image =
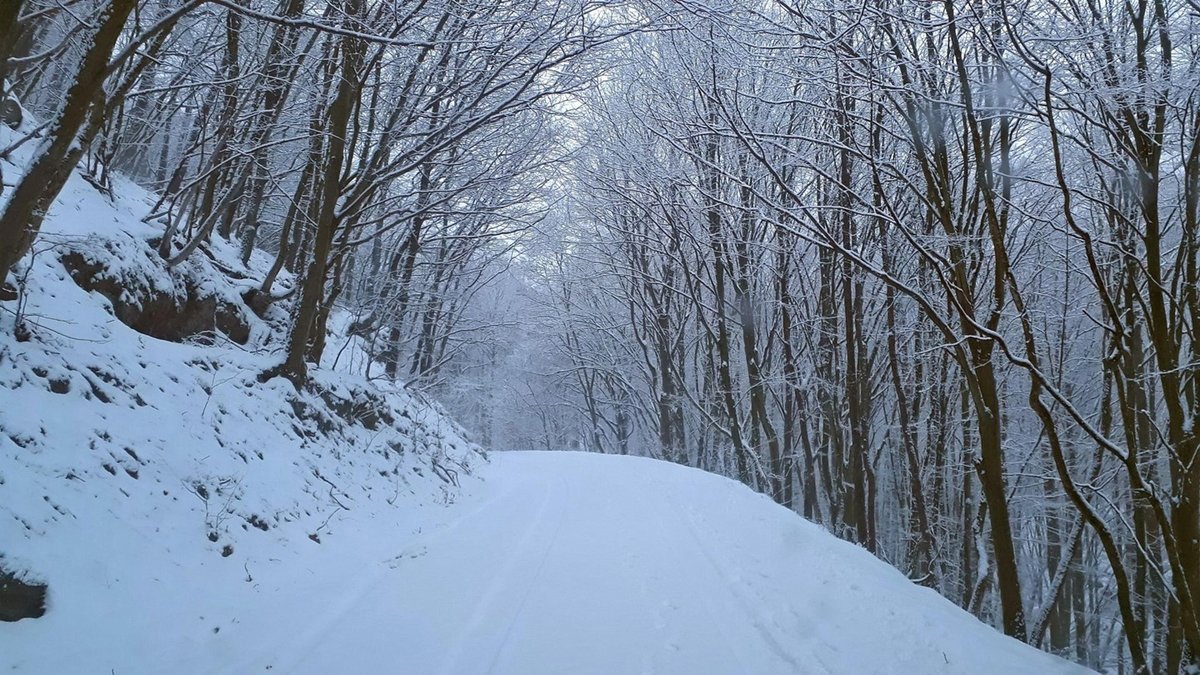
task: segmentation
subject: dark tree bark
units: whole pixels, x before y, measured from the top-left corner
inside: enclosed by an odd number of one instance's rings
[[[287,354],[284,362],[278,367],[265,372],[260,378],[269,379],[277,375],[285,376],[298,386],[306,382],[309,345],[325,290],[334,237],[338,228],[338,201],[341,191],[340,181],[345,160],[346,134],[360,87],[359,78],[362,56],[362,45],[360,39],[345,37],[340,47],[341,57],[340,75],[334,100],[329,107],[326,130],[328,140],[325,150],[325,163],[319,186],[319,209],[313,241],[312,257],[303,279],[294,322],[289,337]],[[344,8],[347,17],[358,17],[361,13],[361,0],[348,0]]]
[[[51,205],[65,184],[91,138],[80,136],[94,105],[103,105],[104,97],[103,85],[107,75],[108,61],[126,20],[136,5],[136,0],[111,0],[96,17],[97,29],[90,34],[82,59],[45,143],[15,188],[4,211],[0,216],[0,274],[6,275],[29,250]]]

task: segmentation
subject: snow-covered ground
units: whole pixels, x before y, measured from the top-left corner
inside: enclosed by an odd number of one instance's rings
[[[412,508],[396,523],[349,517],[339,524],[339,546],[313,549],[301,559],[258,561],[244,574],[191,578],[168,559],[148,560],[136,570],[96,572],[94,593],[79,600],[69,623],[53,616],[0,629],[0,659],[14,662],[22,672],[69,673],[464,673],[556,674],[915,673],[1068,673],[1085,671],[999,634],[929,590],[912,585],[898,571],[732,481],[652,459],[565,453],[499,453],[452,506]]]
[[[270,664],[297,673],[366,672],[441,673],[673,673],[1065,673],[1086,671],[999,634],[930,590],[913,585],[896,570],[733,481],[669,463],[637,458],[563,452],[498,454],[484,472],[486,481],[452,508],[443,527],[426,531],[387,561],[366,569],[332,614],[318,619],[295,617],[293,629],[274,629],[292,636],[235,670],[247,673]],[[257,624],[243,623],[247,631],[274,621],[268,612]]]

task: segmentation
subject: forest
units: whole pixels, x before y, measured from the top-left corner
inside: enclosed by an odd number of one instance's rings
[[[275,261],[243,294],[255,311],[284,307],[290,327],[259,379],[305,386],[314,364],[331,364],[436,397],[487,449],[572,449],[658,458],[734,478],[887,562],[1010,636],[1104,672],[1181,673],[1200,670],[1200,1],[1171,0],[3,0],[0,4],[0,122],[22,131],[0,151],[0,297],[20,308],[30,258],[57,245],[38,231],[73,170],[110,197],[127,180],[156,195],[141,220],[159,231],[153,246],[169,269],[206,254],[217,240]],[[327,339],[334,308],[355,317],[348,331],[366,350]],[[17,341],[30,337],[19,308],[12,324]],[[34,152],[26,167],[7,161],[19,149]]]

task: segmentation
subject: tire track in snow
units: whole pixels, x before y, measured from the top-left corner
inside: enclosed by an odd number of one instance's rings
[[[729,589],[729,584],[720,570],[713,562],[703,544],[685,522],[674,493],[665,483],[659,482],[660,492],[667,498],[663,501],[668,505],[673,522],[672,526],[663,521],[663,525],[667,538],[680,542],[674,550],[681,550],[684,544],[701,555],[683,557],[690,561],[702,556],[709,564],[709,571],[723,583],[717,584],[707,584],[706,587]],[[728,618],[715,606],[711,597],[703,593],[699,598],[711,623],[716,626],[728,626]],[[734,663],[746,663],[748,658],[740,644],[728,638],[729,630],[722,630],[722,645],[732,657]]]
[[[532,543],[543,528],[554,494],[548,487],[542,486],[545,491],[534,515],[494,575],[492,581],[476,603],[470,617],[453,641],[453,648],[448,654],[439,672],[448,675],[467,671],[464,667],[463,660],[470,657],[468,645],[472,643],[472,636],[480,632],[493,617],[493,612],[499,598],[514,585],[514,578],[521,562],[528,558]],[[499,654],[510,636],[506,633],[501,642],[495,649],[489,671],[494,667]],[[542,551],[541,559],[543,563],[553,541],[548,541],[546,549]],[[536,580],[530,580],[523,595],[527,597]],[[518,610],[510,620],[510,625],[515,622]],[[554,534],[561,526],[561,518]],[[493,505],[504,502],[497,500]]]
[[[383,564],[374,566],[370,572],[363,575],[350,591],[344,594],[331,606],[316,615],[319,619],[306,625],[298,632],[251,659],[238,663],[220,671],[232,675],[249,672],[251,663],[265,662],[271,664],[271,668],[286,673],[295,671],[320,644],[320,638],[345,619],[351,612],[383,578],[387,570]],[[267,655],[276,655],[274,660]],[[284,654],[282,660],[277,657]]]
[[[366,600],[391,572],[399,568],[410,554],[418,550],[425,552],[477,517],[510,501],[519,491],[520,485],[507,485],[501,492],[488,495],[466,511],[444,522],[436,524],[434,528],[418,534],[398,554],[375,565],[324,611],[316,614],[317,620],[298,627],[297,631],[249,658],[240,660],[230,666],[219,671],[222,675],[236,675],[260,668],[262,663],[267,663],[280,672],[293,672],[320,646],[320,638],[336,627],[357,607]],[[546,504],[542,503],[539,508],[544,511]],[[523,541],[530,535],[526,531]],[[537,526],[535,521],[529,527]],[[286,655],[282,660],[278,655]]]
[[[718,585],[725,589],[736,605],[741,609],[753,628],[774,655],[789,665],[796,672],[813,672],[805,668],[815,664],[802,662],[784,646],[780,638],[768,623],[779,629],[778,623],[774,620],[766,621],[763,613],[755,608],[755,603],[740,590],[745,585],[740,576],[735,577],[715,557],[699,531],[696,515],[692,509],[684,510],[681,506],[676,493],[664,484],[662,489],[681,529],[687,533],[691,546],[699,553],[722,583]],[[807,654],[814,660],[824,674],[833,673],[816,652]],[[709,528],[710,536],[715,533]],[[709,540],[717,539],[714,535]]]
[[[533,590],[537,586],[548,559],[557,542],[566,518],[560,510],[558,521],[537,565],[529,579],[528,583],[501,639],[501,643],[494,653],[488,668],[489,675],[494,671],[504,650],[508,645],[515,627],[523,614],[526,605]],[[545,504],[549,504],[552,491],[548,490]]]

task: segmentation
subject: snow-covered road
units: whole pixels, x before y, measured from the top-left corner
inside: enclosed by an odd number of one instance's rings
[[[913,585],[894,569],[729,480],[678,466],[644,459],[569,453],[511,453],[494,455],[483,486],[444,513],[445,524],[426,531],[382,565],[360,570],[336,603],[316,610],[281,642],[269,640],[255,659],[237,662],[228,673],[262,671],[266,659],[275,673],[604,673],[1027,673],[1076,672],[1076,668],[1000,635],[930,591]],[[254,631],[252,617],[239,628]]]

